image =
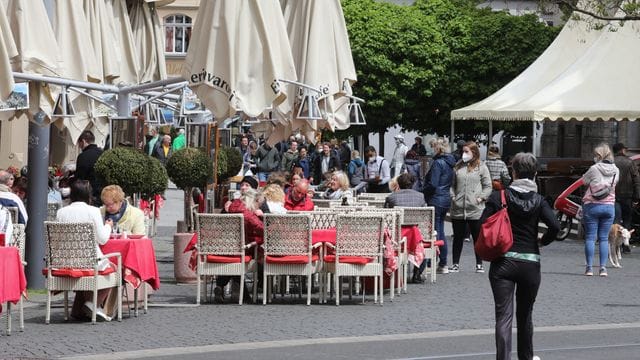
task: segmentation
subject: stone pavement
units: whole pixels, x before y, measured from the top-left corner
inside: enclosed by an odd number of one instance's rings
[[[44,295],[32,293],[25,309],[25,331],[6,336],[2,327],[0,338],[0,359],[29,358],[56,358],[141,350],[233,344],[245,344],[277,340],[316,343],[322,339],[380,335],[409,337],[430,332],[467,331],[491,334],[493,326],[493,303],[487,274],[475,274],[471,243],[465,243],[460,274],[439,275],[436,284],[409,285],[409,293],[396,298],[392,303],[386,295],[384,306],[374,305],[370,296],[363,305],[360,298],[348,301],[345,297],[341,306],[317,304],[315,294],[311,307],[304,306],[304,300],[293,296],[284,297],[267,306],[248,304],[240,306],[231,302],[224,305],[205,304],[195,307],[195,285],[175,284],[173,278],[172,249],[172,235],[175,230],[175,220],[181,216],[182,191],[168,190],[167,205],[162,210],[158,236],[154,240],[162,282],[160,291],[152,295],[149,312],[130,319],[125,309],[123,322],[100,323],[96,325],[63,321],[62,307],[53,308],[51,325],[44,325]],[[640,312],[636,311],[640,268],[640,248],[634,248],[632,254],[624,254],[622,269],[609,268],[609,278],[584,277],[584,255],[582,242],[568,240],[554,243],[542,250],[542,283],[534,312],[535,327],[581,326],[640,323]],[[488,337],[478,345],[480,351],[493,352],[493,341]],[[4,327],[4,312],[1,321]]]

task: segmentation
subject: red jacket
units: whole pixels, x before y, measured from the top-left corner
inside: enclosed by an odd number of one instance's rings
[[[264,225],[262,219],[253,212],[247,209],[243,202],[239,199],[234,199],[229,207],[228,213],[239,213],[243,214],[244,218],[245,238],[245,243],[250,244],[248,243],[255,242],[262,245],[264,236]]]
[[[284,206],[287,210],[298,211],[314,211],[314,205],[313,201],[308,197],[310,196],[306,196],[301,200],[296,202],[292,198],[292,191],[285,197],[285,202]]]

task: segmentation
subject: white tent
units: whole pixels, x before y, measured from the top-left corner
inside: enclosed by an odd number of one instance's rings
[[[483,120],[534,120],[529,112],[522,108],[522,103],[529,99],[552,82],[564,78],[564,72],[580,59],[587,52],[604,32],[595,28],[594,23],[582,18],[572,16],[559,34],[549,47],[525,70],[517,77],[498,91],[483,100],[463,108],[452,111],[451,116],[452,120],[464,120],[468,119]],[[522,114],[517,110],[523,110]]]

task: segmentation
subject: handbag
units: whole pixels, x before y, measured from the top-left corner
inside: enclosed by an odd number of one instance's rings
[[[505,192],[505,190],[501,190],[501,203],[502,207],[499,211],[488,217],[481,227],[478,238],[474,246],[476,254],[486,261],[492,261],[504,255],[513,245],[513,237],[511,223],[508,214]]]

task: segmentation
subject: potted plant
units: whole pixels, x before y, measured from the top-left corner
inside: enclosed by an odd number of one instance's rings
[[[235,148],[223,146],[218,149],[218,152],[216,178],[216,187],[215,191],[217,204],[221,204],[221,199],[226,195],[229,185],[228,183],[230,179],[236,176],[242,168],[243,164],[242,154]]]

